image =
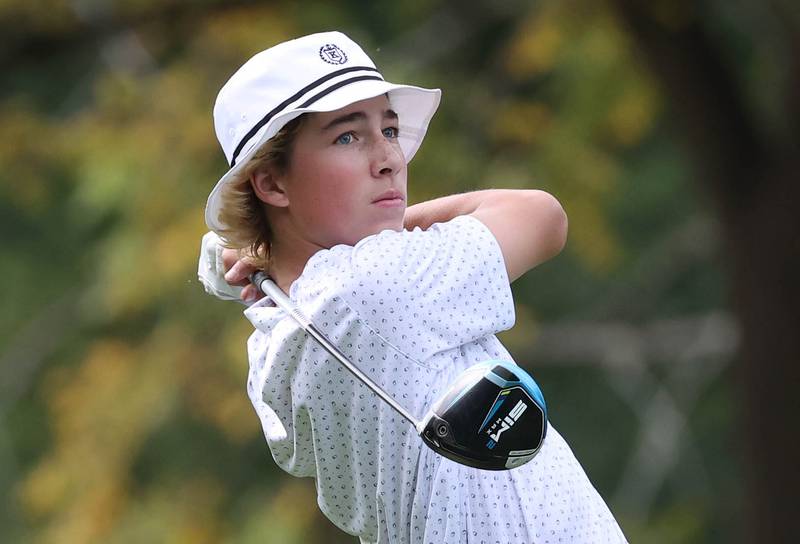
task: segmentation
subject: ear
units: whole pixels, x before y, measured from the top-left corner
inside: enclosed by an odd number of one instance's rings
[[[281,177],[276,175],[272,168],[264,168],[256,171],[250,176],[250,183],[258,199],[273,206],[280,207],[287,207],[289,204],[289,200],[285,190],[283,181]]]

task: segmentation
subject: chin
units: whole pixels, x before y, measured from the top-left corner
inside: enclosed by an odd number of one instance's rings
[[[398,221],[394,221],[387,223],[378,230],[378,232],[385,230],[392,230],[398,232],[403,230],[403,222],[402,218]]]

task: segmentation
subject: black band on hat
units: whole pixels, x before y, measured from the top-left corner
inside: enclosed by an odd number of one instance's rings
[[[341,81],[316,95],[299,106],[297,108],[303,108],[307,107],[328,94],[344,86],[358,81],[367,80],[376,80],[383,81],[383,78],[378,76],[360,76]]]
[[[274,117],[281,112],[290,104],[309,92],[313,89],[334,78],[343,74],[356,71],[366,71],[379,72],[376,68],[364,66],[356,66],[332,72],[308,85],[284,101],[271,111],[263,118],[245,135],[237,146],[231,158],[231,169],[236,163],[236,159],[248,141],[264,126]],[[298,107],[305,107],[336,89],[353,82],[366,79],[379,80],[383,80],[379,73],[378,76],[362,76],[353,78],[340,82],[328,89],[319,93]]]

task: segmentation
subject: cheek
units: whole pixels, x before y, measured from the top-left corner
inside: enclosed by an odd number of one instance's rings
[[[328,160],[307,160],[296,171],[297,189],[302,193],[296,201],[300,206],[300,210],[306,222],[318,223],[322,226],[342,225],[347,223],[348,218],[351,219],[360,196],[359,189],[361,180],[358,167],[353,160],[333,160],[329,157],[321,157]]]
[[[359,190],[363,191],[364,178],[365,174],[364,167],[359,161],[359,157],[348,153],[339,153],[329,157],[322,157],[327,160],[316,161],[313,165],[314,171],[308,173],[313,177],[315,190],[323,204],[332,205],[337,204],[341,206],[352,206],[352,197],[358,195]]]
[[[369,207],[369,201],[375,190],[367,154],[356,146],[349,146],[341,148],[311,146],[310,151],[303,146],[298,146],[292,162],[290,199],[295,205],[293,215],[315,236],[329,235],[341,238],[354,231],[370,230],[377,214],[382,221],[386,212],[377,212]],[[405,168],[396,181],[405,189]]]

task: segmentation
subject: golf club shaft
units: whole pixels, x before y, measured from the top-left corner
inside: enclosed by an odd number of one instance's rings
[[[368,377],[334,346],[320,330],[296,308],[288,296],[263,272],[258,271],[251,276],[251,282],[260,290],[267,295],[282,309],[292,316],[299,325],[312,337],[331,355],[336,359],[359,380],[367,386],[418,430],[421,424],[377,384]]]

